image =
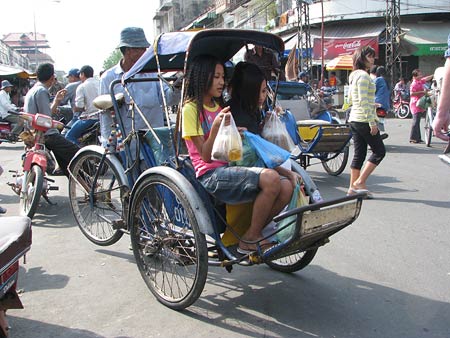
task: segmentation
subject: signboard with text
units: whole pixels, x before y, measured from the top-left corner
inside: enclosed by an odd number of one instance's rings
[[[361,46],[369,45],[374,48],[377,58],[379,49],[378,41],[378,37],[366,37],[362,38],[324,38],[324,59],[328,60],[332,59],[341,55],[346,55],[353,54],[354,51]],[[321,39],[315,37],[313,45],[313,51],[314,59],[321,59],[321,52],[322,48],[321,43]]]

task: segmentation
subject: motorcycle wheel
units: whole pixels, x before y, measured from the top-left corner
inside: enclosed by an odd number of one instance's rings
[[[406,104],[402,104],[397,111],[397,117],[401,119],[406,119],[410,114],[410,109],[408,105]]]
[[[82,156],[78,157],[73,165],[69,181],[69,197],[72,210],[74,216],[82,233],[92,242],[101,246],[107,246],[116,243],[123,235],[123,231],[113,224],[124,223],[123,204],[124,187],[127,185],[122,180],[117,170],[110,160],[106,158],[97,179],[95,187],[93,187],[94,176],[98,170],[102,155],[95,152],[86,152]],[[93,200],[91,201],[89,192],[93,189]]]
[[[310,264],[318,250],[319,249],[312,249],[306,251],[294,254],[278,259],[271,261],[267,261],[266,264],[271,268],[278,271],[285,273],[292,273],[300,270],[304,268]]]
[[[26,179],[24,188],[21,192],[20,204],[21,214],[28,217],[32,219],[36,211],[42,193],[43,187],[43,182],[44,178],[42,169],[37,165],[33,165],[30,170],[26,175]]]

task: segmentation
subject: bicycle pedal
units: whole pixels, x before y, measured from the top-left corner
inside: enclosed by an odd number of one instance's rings
[[[59,189],[59,187],[57,186],[51,186],[47,189],[49,190],[53,190],[58,191]]]
[[[123,219],[120,219],[112,221],[112,228],[116,230],[123,229],[125,229],[125,221],[124,223]]]

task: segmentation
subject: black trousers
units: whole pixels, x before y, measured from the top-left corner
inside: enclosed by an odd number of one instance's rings
[[[71,160],[80,148],[79,146],[66,139],[65,137],[58,133],[58,134],[45,135],[45,145],[48,149],[52,151],[60,168],[67,177],[69,177],[69,174],[67,168]]]
[[[412,114],[412,122],[410,136],[410,140],[415,141],[421,141],[421,137],[420,122],[421,118],[426,114],[422,112],[416,114]]]
[[[385,156],[386,152],[384,144],[379,132],[375,135],[370,135],[370,127],[368,123],[362,122],[350,122],[354,144],[354,157],[351,164],[351,169],[361,169],[367,154],[367,150],[368,144],[372,150],[372,153],[368,160],[370,162],[376,165],[380,163]]]

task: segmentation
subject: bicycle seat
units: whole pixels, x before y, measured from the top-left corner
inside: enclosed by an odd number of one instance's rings
[[[94,99],[93,104],[97,109],[105,110],[110,109],[113,107],[113,103],[110,95],[109,94],[105,94],[99,96]],[[122,93],[119,93],[115,94],[115,100],[120,103],[123,102],[124,98],[124,94]]]

